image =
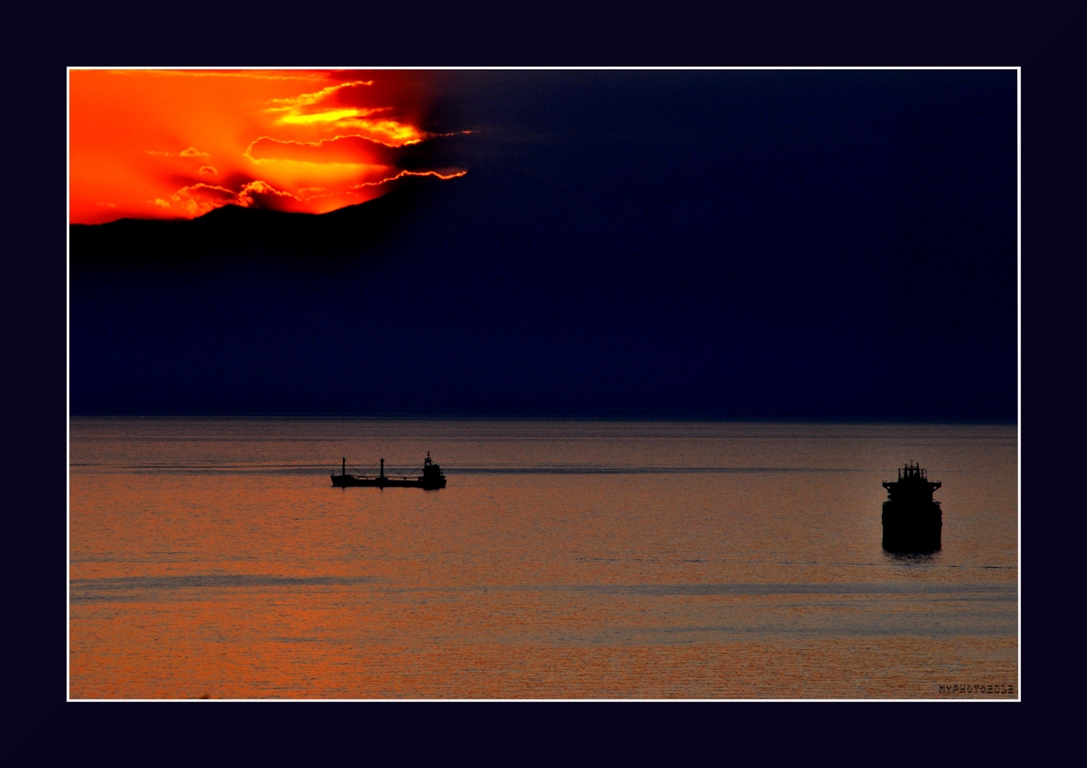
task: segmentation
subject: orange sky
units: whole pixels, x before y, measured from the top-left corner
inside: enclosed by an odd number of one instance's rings
[[[69,70],[69,122],[70,222],[101,223],[124,217],[150,218],[195,217],[228,203],[281,210],[322,213],[377,197],[388,187],[383,183],[404,174],[448,177],[463,174],[463,168],[404,166],[407,149],[444,134],[426,130],[427,107],[431,99],[426,71],[225,71]]]

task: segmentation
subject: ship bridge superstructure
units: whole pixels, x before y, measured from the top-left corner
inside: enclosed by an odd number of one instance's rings
[[[907,503],[931,503],[939,505],[939,501],[934,501],[932,497],[933,493],[942,486],[941,482],[928,481],[927,470],[914,463],[908,463],[903,467],[898,469],[898,481],[890,481],[881,483],[888,491],[889,497],[888,501],[894,502],[899,501]]]

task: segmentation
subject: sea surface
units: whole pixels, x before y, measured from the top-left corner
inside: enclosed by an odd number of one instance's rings
[[[418,699],[1019,698],[1018,441],[1016,426],[487,420],[171,419],[73,418],[70,423],[69,520],[69,696],[73,699]],[[895,556],[881,550],[882,484],[909,460],[926,467],[944,511],[943,550],[928,556]],[[387,475],[418,471],[428,450],[449,479],[445,490],[333,488],[329,477],[346,457],[349,472],[373,471],[384,457]]]

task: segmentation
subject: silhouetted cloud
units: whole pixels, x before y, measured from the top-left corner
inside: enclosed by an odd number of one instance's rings
[[[371,165],[393,166],[396,162],[396,152],[383,144],[363,135],[342,135],[331,138],[312,141],[279,140],[268,136],[261,136],[246,147],[245,156],[256,162],[288,160],[313,163],[348,163]]]
[[[225,204],[241,204],[239,195],[231,190],[220,186],[200,183],[181,188],[170,197],[169,201],[156,200],[156,204],[168,208],[178,215],[199,216]]]
[[[273,99],[266,111],[277,114],[275,124],[282,125],[324,126],[340,129],[350,129],[356,131],[360,136],[388,146],[397,147],[425,140],[430,134],[409,123],[390,116],[393,111],[393,106],[367,104],[364,90],[374,82],[357,80],[324,88],[317,92],[302,94],[296,97]]]

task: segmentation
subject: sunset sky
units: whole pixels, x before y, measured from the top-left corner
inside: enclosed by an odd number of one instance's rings
[[[415,150],[444,131],[429,121],[428,108],[432,96],[427,72],[362,72],[240,70],[228,71],[71,70],[69,74],[70,132],[70,223],[101,223],[123,218],[192,218],[226,204],[319,214],[380,196],[390,180],[406,175],[426,175],[447,178],[463,174],[464,168],[432,166]]]
[[[1015,420],[1017,409],[1017,72],[1005,71],[248,71],[220,72],[70,71],[71,271],[71,404],[74,413],[410,413],[835,420]],[[194,217],[228,203],[241,204],[198,219],[82,226],[116,219]],[[328,213],[322,216],[287,216],[255,208]],[[434,176],[386,182],[404,173]]]

